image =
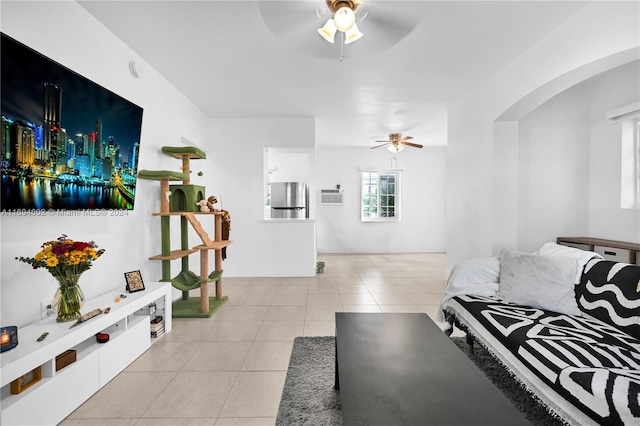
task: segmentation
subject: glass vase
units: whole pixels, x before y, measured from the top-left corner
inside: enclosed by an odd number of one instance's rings
[[[78,283],[81,274],[69,274],[71,275],[55,276],[59,285],[52,304],[53,311],[57,313],[56,322],[63,322],[72,321],[78,319],[81,315],[80,313],[84,297],[81,289]]]

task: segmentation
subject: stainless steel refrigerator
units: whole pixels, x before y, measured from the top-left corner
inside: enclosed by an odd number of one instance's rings
[[[309,218],[308,205],[308,190],[305,182],[271,182],[271,218],[302,219]]]

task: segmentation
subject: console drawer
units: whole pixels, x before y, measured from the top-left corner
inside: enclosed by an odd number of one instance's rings
[[[603,256],[607,260],[619,262],[630,263],[631,255],[630,250],[594,245],[594,251]]]

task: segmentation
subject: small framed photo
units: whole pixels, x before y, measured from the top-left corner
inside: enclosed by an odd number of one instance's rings
[[[142,277],[140,271],[133,271],[124,273],[125,278],[126,282],[126,291],[130,293],[141,291],[145,289]]]
[[[42,367],[38,366],[33,370],[27,373],[21,377],[15,380],[10,383],[10,390],[11,394],[18,394],[22,392],[36,383],[41,380],[42,376]]]

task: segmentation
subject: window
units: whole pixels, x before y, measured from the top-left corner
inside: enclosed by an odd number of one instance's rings
[[[622,169],[621,182],[621,208],[640,208],[640,120],[637,118],[622,121],[621,162]]]
[[[361,186],[362,190],[361,207],[361,221],[400,221],[400,171],[361,171]]]
[[[607,118],[620,125],[621,131],[621,168],[620,207],[624,209],[640,209],[640,101],[606,113]]]

